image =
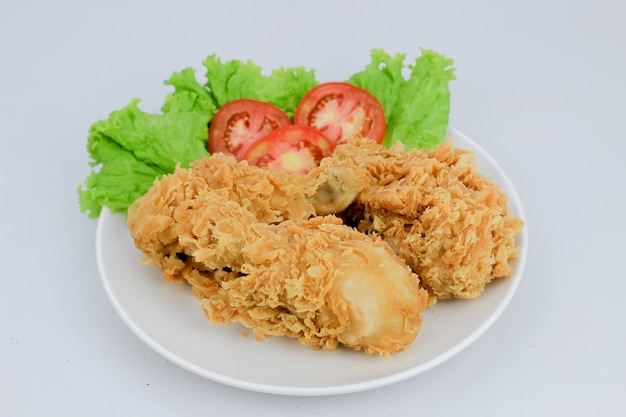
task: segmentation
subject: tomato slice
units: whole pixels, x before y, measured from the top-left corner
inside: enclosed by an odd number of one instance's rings
[[[243,159],[247,160],[250,164],[295,173],[306,173],[319,164],[322,158],[330,155],[334,148],[331,142],[317,129],[302,125],[288,125],[274,130],[268,135],[251,144],[244,152]]]
[[[265,136],[277,128],[291,124],[289,117],[283,110],[269,103],[250,99],[239,99],[227,103],[218,109],[211,122],[209,128],[208,144],[210,153],[221,152],[225,154],[234,156],[240,161],[242,152],[248,145]]]
[[[331,82],[317,85],[305,95],[297,107],[294,118],[294,124],[311,126],[319,130],[324,134],[335,144],[339,143],[353,137],[368,137],[379,143],[383,141],[386,130],[384,112],[381,104],[372,94],[365,90],[344,82]]]

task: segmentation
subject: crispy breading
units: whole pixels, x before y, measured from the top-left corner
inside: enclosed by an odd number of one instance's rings
[[[249,166],[245,162],[237,163],[233,157],[216,154],[209,158],[205,158],[195,161],[189,169],[177,169],[175,175],[167,175],[156,181],[146,195],[128,208],[128,223],[137,246],[151,258],[159,258],[159,266],[164,272],[166,278],[172,280],[180,279],[177,272],[186,265],[184,260],[179,259],[182,247],[179,237],[180,226],[176,221],[189,209],[186,205],[200,193],[211,189],[228,199],[236,202],[253,213],[258,222],[277,223],[287,219],[300,220],[309,218],[315,213],[315,209],[308,201],[301,187],[293,184],[286,173]],[[166,248],[169,256],[163,257],[162,252]]]
[[[137,247],[162,271],[165,279],[190,283],[208,318],[216,324],[237,321],[254,330],[259,338],[271,335],[286,335],[318,348],[332,349],[340,344],[384,356],[406,348],[415,338],[422,323],[422,311],[438,299],[477,297],[491,280],[511,275],[510,261],[519,254],[514,239],[525,223],[511,214],[504,192],[479,172],[473,153],[445,144],[433,151],[419,150],[405,151],[401,144],[388,149],[367,139],[353,139],[337,146],[333,155],[325,159],[307,175],[285,173],[252,166],[219,154],[193,162],[189,169],[177,168],[175,173],[157,180],[149,191],[129,208],[128,224]]]
[[[417,336],[428,297],[427,292],[419,287],[419,277],[379,238],[373,238],[345,225],[336,216],[314,217],[306,221],[301,218],[311,211],[303,192],[293,192],[287,182],[272,187],[273,194],[267,193],[262,183],[275,181],[276,174],[216,155],[193,164],[191,170],[180,169],[156,182],[150,191],[129,209],[128,223],[136,245],[160,268],[167,279],[187,281],[201,300],[206,315],[213,323],[229,323],[237,321],[254,330],[258,337],[285,335],[317,348],[332,349],[340,344],[374,354],[389,355],[407,347]],[[251,191],[241,184],[251,178],[248,186],[255,186],[257,191]],[[293,216],[296,220],[285,220],[285,216]],[[277,199],[274,194],[290,196]]]
[[[323,161],[325,165],[365,168],[368,185],[360,189],[355,202],[344,217],[350,218],[362,232],[380,236],[394,249],[421,278],[423,286],[437,299],[456,298],[475,298],[494,279],[511,275],[510,261],[519,255],[514,239],[525,223],[511,215],[505,193],[495,184],[479,172],[473,152],[454,148],[447,142],[433,151],[425,150],[405,151],[401,144],[387,149],[368,140],[354,140],[337,147],[333,156]]]

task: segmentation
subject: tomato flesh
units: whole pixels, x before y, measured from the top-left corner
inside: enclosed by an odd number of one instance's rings
[[[369,137],[380,144],[384,138],[386,127],[383,108],[379,101],[370,93],[360,88],[347,83],[339,82],[331,82],[318,85],[312,89],[304,96],[295,112],[294,123],[310,126],[319,130],[335,144],[343,142],[353,137]]]
[[[225,154],[234,156],[240,161],[247,146],[280,127],[288,125],[292,122],[286,113],[277,107],[269,103],[248,99],[241,99],[228,102],[218,110],[214,116],[209,127],[209,152],[214,153],[221,152]]]
[[[298,125],[290,125],[276,129],[266,136],[256,141],[248,147],[242,157],[253,165],[286,171],[292,173],[306,173],[319,164],[322,158],[330,155],[334,148],[331,142],[318,130],[308,126]]]

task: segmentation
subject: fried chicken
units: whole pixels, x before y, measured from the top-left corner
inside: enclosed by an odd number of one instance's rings
[[[448,141],[433,151],[421,150],[405,151],[401,144],[388,149],[367,139],[349,141],[337,147],[332,157],[324,159],[318,170],[323,171],[331,167],[352,168],[359,173],[361,180],[355,201],[342,217],[353,223],[361,232],[382,237],[393,249],[420,277],[423,285],[431,295],[431,305],[436,299],[459,298],[475,298],[494,279],[511,275],[512,269],[509,262],[519,254],[514,239],[525,223],[511,215],[504,192],[495,184],[478,172],[473,152],[453,148]]]
[[[309,201],[317,190],[333,189],[335,175],[320,175],[311,180],[308,189],[314,192],[308,196],[304,191],[308,187],[292,186],[285,174],[237,163],[232,158],[215,155],[194,163],[190,169],[180,169],[156,182],[146,195],[129,208],[128,224],[136,245],[160,269],[168,280],[187,281],[201,300],[206,316],[214,323],[240,322],[261,337],[272,335],[287,335],[317,348],[333,349],[339,344],[374,354],[388,355],[408,347],[418,334],[428,295],[419,285],[419,277],[379,238],[371,237],[343,224],[333,215],[310,217],[314,210]],[[320,195],[327,205],[342,207],[346,202]],[[339,170],[333,172],[343,178],[354,178],[352,174],[341,175]]]
[[[188,282],[201,303],[207,317],[214,323],[240,322],[262,338],[271,335],[287,335],[317,348],[331,349],[342,345],[385,356],[406,348],[415,338],[421,325],[423,310],[440,299],[477,297],[491,280],[511,275],[510,261],[519,254],[514,238],[524,225],[508,209],[507,197],[499,187],[478,172],[473,153],[445,144],[433,151],[419,150],[405,151],[401,145],[388,149],[368,139],[354,139],[341,144],[308,175],[286,173],[252,166],[220,154],[194,162],[189,169],[181,169],[156,181],[150,191],[130,207],[127,221],[135,244],[163,273],[166,280]]]

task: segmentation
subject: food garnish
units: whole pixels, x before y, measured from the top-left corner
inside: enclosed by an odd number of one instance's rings
[[[227,155],[231,155],[241,160],[245,151],[254,142],[268,135],[274,130],[292,124],[289,116],[281,109],[267,102],[248,99],[238,99],[227,103],[218,109],[210,123],[209,129],[208,148],[211,153],[221,152]]]
[[[321,159],[331,155],[335,145],[319,130],[309,126],[293,124],[277,128],[267,135],[249,144],[243,153],[240,159],[247,160],[250,164],[288,172],[305,174],[318,165]]]
[[[209,155],[209,128],[216,112],[228,103],[239,99],[254,100],[272,104],[293,119],[298,106],[309,91],[319,84],[314,71],[299,67],[274,69],[269,75],[263,75],[261,67],[250,61],[231,60],[223,62],[215,55],[210,55],[203,63],[206,81],[198,82],[192,67],[173,74],[165,83],[175,90],[166,96],[160,113],[148,113],[139,108],[139,99],[135,98],[125,107],[111,113],[107,119],[95,122],[89,129],[87,147],[93,169],[83,185],[78,187],[81,211],[88,212],[90,217],[97,218],[105,205],[114,212],[125,212],[131,203],[143,195],[150,187],[155,179],[172,172],[177,165],[187,167],[193,161]],[[426,48],[412,65],[405,65],[405,54],[390,55],[379,49],[371,52],[372,62],[364,70],[349,77],[347,83],[367,91],[379,101],[384,111],[387,130],[382,143],[388,147],[397,142],[403,142],[407,149],[422,148],[432,149],[444,141],[449,116],[450,102],[448,82],[454,78],[453,61]],[[410,73],[407,79],[403,74],[406,70]]]
[[[383,141],[385,134],[385,120],[384,111],[380,102],[371,94],[365,90],[350,84],[342,82],[331,82],[317,85],[307,93],[299,104],[294,117],[294,123],[314,127],[320,131],[335,145],[355,137],[368,137],[379,143]]]

